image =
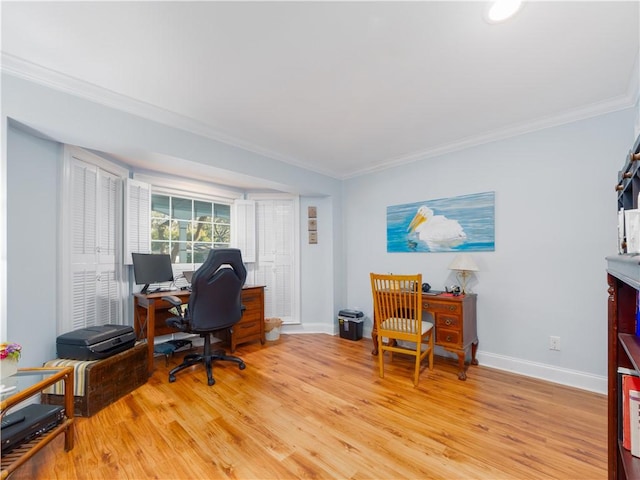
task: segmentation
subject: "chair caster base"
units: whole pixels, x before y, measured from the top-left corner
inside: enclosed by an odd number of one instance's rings
[[[172,383],[176,381],[176,379],[175,375],[169,375],[169,382]]]
[[[246,364],[244,363],[240,363],[239,365],[239,369],[242,370],[244,370],[246,368]]]

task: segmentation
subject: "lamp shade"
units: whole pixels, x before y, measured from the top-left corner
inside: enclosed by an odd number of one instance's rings
[[[449,270],[468,271],[480,271],[477,265],[473,259],[469,254],[464,253],[456,256],[453,260],[449,266]]]

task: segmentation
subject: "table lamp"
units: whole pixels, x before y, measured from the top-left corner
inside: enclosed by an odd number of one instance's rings
[[[470,255],[465,253],[463,253],[456,256],[451,263],[448,268],[457,271],[456,276],[460,280],[462,289],[462,294],[469,293],[466,286],[467,278],[472,274],[469,272],[479,271],[478,266]]]

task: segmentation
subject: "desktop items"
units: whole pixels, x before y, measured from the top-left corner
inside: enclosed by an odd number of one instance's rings
[[[461,293],[461,287],[457,285],[451,285],[450,287],[446,286],[445,287],[445,292],[453,295],[454,296],[459,296]]]
[[[140,293],[154,293],[149,291],[150,284],[156,284],[174,281],[171,259],[170,255],[166,254],[154,254],[132,253],[133,266],[135,283],[144,286]],[[154,291],[168,291],[173,290],[170,288],[158,289]]]

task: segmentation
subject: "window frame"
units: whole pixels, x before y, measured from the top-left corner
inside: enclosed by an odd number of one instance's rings
[[[178,249],[176,257],[191,256],[192,261],[176,261],[172,253],[172,264],[194,266],[205,262],[203,257],[200,262],[195,260],[197,255],[202,256],[202,248],[206,248],[207,253],[211,248],[226,248],[230,246],[232,241],[231,236],[232,225],[236,222],[232,217],[233,203],[217,201],[208,199],[196,198],[182,194],[176,195],[155,191],[151,189],[151,226],[150,230],[151,253],[160,253],[153,249],[159,246],[164,251],[163,245],[168,246],[169,250]],[[194,234],[190,229],[200,224],[211,229],[211,242],[198,241],[190,236]],[[206,222],[201,222],[196,215],[195,206],[196,201],[211,208],[209,215],[210,221]],[[155,222],[159,220],[160,224],[164,224],[165,218],[169,223],[169,229],[167,238],[151,238],[152,233],[159,233],[158,226]],[[217,225],[221,225],[228,230],[228,242],[217,242],[214,233]],[[154,208],[154,196],[168,199],[167,209],[168,214]],[[216,207],[223,207],[228,209],[228,220],[226,217],[224,222],[216,222]],[[182,218],[176,215],[179,208],[175,203],[179,201],[190,204],[188,209],[184,209]],[[174,238],[174,228],[178,228],[181,238]],[[159,213],[160,217],[154,216],[154,212]]]
[[[227,205],[229,205],[231,210],[230,215],[230,244],[233,245],[235,241],[233,237],[234,230],[233,225],[235,220],[234,215],[234,200],[244,198],[244,193],[240,191],[229,188],[225,188],[218,185],[180,179],[173,177],[168,177],[161,175],[153,175],[138,173],[133,173],[134,180],[146,183],[150,186],[150,202],[153,195],[163,195],[188,199],[198,201],[203,201]],[[174,263],[172,258],[172,264],[174,271],[174,277],[178,278],[182,271],[200,267],[201,263],[186,263],[182,262],[178,263]],[[151,202],[149,207],[149,221],[151,226]],[[149,247],[151,250],[151,229],[149,231]]]

